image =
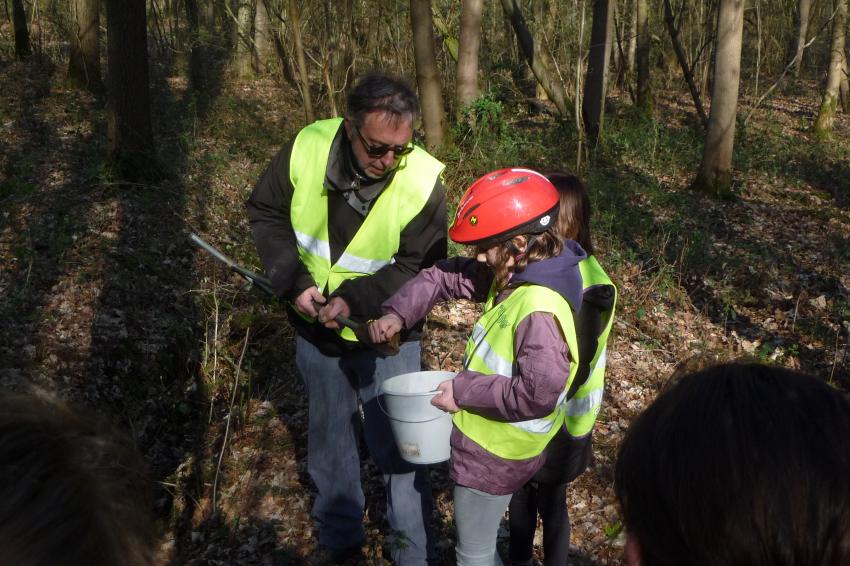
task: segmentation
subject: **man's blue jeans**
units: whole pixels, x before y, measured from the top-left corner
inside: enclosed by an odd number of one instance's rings
[[[298,337],[296,341],[296,365],[307,390],[309,402],[308,471],[318,491],[312,510],[319,532],[319,544],[331,548],[344,548],[361,544],[366,539],[362,523],[365,501],[360,478],[360,462],[357,447],[359,423],[358,396],[363,405],[365,438],[371,456],[382,473],[386,489],[388,522],[393,531],[389,539],[394,561],[398,564],[425,564],[427,559],[435,556],[433,535],[430,525],[432,498],[428,468],[407,463],[399,456],[387,417],[378,405],[378,396],[382,382],[387,378],[404,373],[420,370],[420,346],[418,342],[403,343],[398,356],[382,357],[373,352],[364,350],[337,357],[327,357],[305,339]]]

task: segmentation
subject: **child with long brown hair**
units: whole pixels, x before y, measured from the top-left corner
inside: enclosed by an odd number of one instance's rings
[[[371,337],[378,342],[419,322],[438,301],[456,298],[484,301],[484,309],[467,344],[463,369],[454,379],[441,383],[432,404],[453,414],[450,475],[455,482],[454,499],[457,534],[456,558],[458,566],[497,564],[496,545],[498,526],[512,495],[543,466],[543,449],[564,422],[566,393],[578,371],[578,352],[574,316],[581,303],[582,281],[579,265],[586,255],[576,242],[563,240],[554,228],[559,204],[556,188],[541,174],[525,169],[508,169],[491,172],[472,184],[462,198],[449,234],[453,241],[477,247],[476,258],[452,258],[423,271],[383,304],[385,315],[370,325]]]
[[[533,564],[533,542],[539,512],[543,526],[543,551],[546,565],[567,565],[568,559],[570,528],[566,497],[567,485],[588,467],[591,457],[591,431],[601,405],[605,365],[605,349],[613,318],[617,290],[595,258],[590,228],[591,206],[587,192],[579,177],[566,173],[553,173],[546,176],[558,190],[560,206],[556,229],[564,239],[577,241],[589,256],[579,264],[583,279],[583,300],[576,321],[580,363],[577,374],[569,389],[564,423],[545,450],[546,463],[532,479],[515,492],[510,504],[510,559],[513,566],[529,566]]]

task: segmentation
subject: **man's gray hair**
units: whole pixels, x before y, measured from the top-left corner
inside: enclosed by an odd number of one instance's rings
[[[358,127],[362,126],[365,115],[371,112],[383,112],[393,121],[405,118],[415,121],[419,114],[419,103],[416,94],[407,82],[395,76],[374,72],[361,77],[350,92],[347,99],[347,117]]]

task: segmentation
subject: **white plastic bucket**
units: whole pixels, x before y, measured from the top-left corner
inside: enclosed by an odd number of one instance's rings
[[[448,460],[450,455],[450,436],[452,428],[452,418],[450,413],[445,412],[430,404],[439,383],[454,378],[456,372],[440,371],[420,371],[399,375],[385,380],[382,386],[383,400],[383,410],[389,418],[392,431],[401,457],[408,462],[416,464],[432,464]]]

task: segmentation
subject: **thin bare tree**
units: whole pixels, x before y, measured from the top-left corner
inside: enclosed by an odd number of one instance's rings
[[[637,45],[636,50],[637,76],[637,107],[646,115],[651,115],[653,110],[653,95],[650,82],[650,72],[649,63],[651,40],[649,25],[649,14],[647,0],[635,0]]]
[[[832,22],[832,35],[830,57],[827,80],[817,118],[813,127],[814,134],[821,139],[829,137],[832,131],[836,113],[844,63],[844,49],[847,32],[846,22],[847,18],[847,0],[833,0],[834,14]]]
[[[298,75],[300,87],[305,114],[306,123],[312,123],[315,119],[315,115],[313,110],[310,89],[310,81],[306,64],[306,59],[301,30],[301,17],[300,4],[299,0],[288,0],[288,8],[298,70]]]
[[[274,51],[270,17],[268,7],[267,0],[257,0],[254,21],[254,29],[255,65],[258,72],[261,73],[265,72],[270,58]]]
[[[614,29],[614,8],[615,0],[594,0],[593,9],[590,48],[583,100],[582,112],[586,132],[589,142],[594,146],[597,142],[602,130],[608,75],[608,68],[610,59]]]
[[[465,107],[478,97],[478,83],[479,51],[481,40],[481,20],[483,8],[483,0],[463,0],[461,16],[460,41],[456,75],[457,97],[457,109],[460,113]]]
[[[720,0],[718,13],[712,101],[701,165],[691,188],[721,197],[731,196],[732,165],[738,96],[739,91],[745,0]]]
[[[99,10],[100,4],[98,0],[72,0],[70,4],[71,12],[71,22],[70,54],[68,72],[69,81],[76,86],[98,93],[103,91],[100,60],[100,25]]]
[[[535,57],[534,40],[525,23],[523,15],[517,0],[500,0],[506,17],[510,22],[516,35],[521,50],[536,79],[546,92],[549,100],[553,102],[559,114],[565,118],[568,114],[565,89],[559,79],[554,76],[553,66],[545,54],[545,49],[538,52],[539,57]]]
[[[436,63],[434,47],[434,36],[430,0],[410,0],[410,13],[417,81],[419,91],[426,145],[429,150],[441,147],[445,143],[446,131],[446,122],[442,94],[442,87]]]
[[[630,30],[628,38],[627,63],[627,75],[633,77],[635,73],[636,59],[637,55],[638,13],[637,4],[640,2],[646,0],[632,0],[632,4],[630,14]]]
[[[15,51],[15,57],[20,60],[27,58],[32,52],[27,22],[27,17],[22,0],[13,0],[13,18]]]
[[[534,24],[532,28],[534,52],[534,58],[537,59],[547,56],[546,47],[547,38],[551,38],[552,28],[551,29],[552,18],[547,18],[548,7],[547,0],[533,0],[532,7],[533,20]],[[545,91],[542,87],[539,82],[535,81],[535,95],[538,100],[547,100],[548,98]]]
[[[846,51],[842,53],[842,69],[840,81],[840,89],[839,87],[841,106],[844,113],[850,113],[850,81],[848,75],[849,71]]]
[[[793,58],[793,73],[795,77],[799,77],[804,53],[806,46],[806,39],[809,22],[810,11],[812,4],[812,0],[799,0],[795,16],[796,32],[793,43],[791,45],[790,53]]]
[[[150,109],[150,103],[146,14],[145,0],[106,0],[108,75],[107,130],[110,152],[113,159],[125,165],[124,171],[136,174],[144,173],[140,168],[152,162],[154,151]]]
[[[679,38],[679,33],[669,0],[663,0],[665,13],[665,24],[668,30],[675,53],[684,77],[688,86],[698,114],[701,122],[705,128],[708,124],[708,119],[702,103],[700,92],[695,82],[692,70],[689,64]]]
[[[252,0],[239,0],[237,5],[236,22],[236,39],[235,52],[232,64],[232,69],[237,77],[248,77],[252,74],[253,48],[252,24],[253,16],[253,4]]]
[[[197,0],[185,0],[185,7],[188,26],[188,34],[190,54],[189,57],[189,72],[190,84],[195,91],[202,92],[207,88],[206,71],[206,52],[205,47],[201,39],[200,29],[201,21],[201,14]]]

